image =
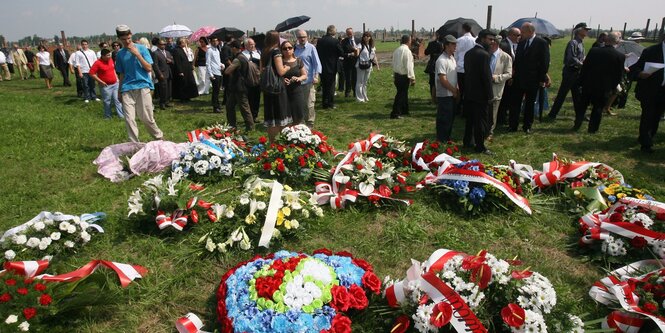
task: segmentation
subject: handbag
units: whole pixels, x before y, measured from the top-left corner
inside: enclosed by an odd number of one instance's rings
[[[261,72],[260,79],[260,86],[263,92],[267,94],[274,94],[272,95],[280,94],[284,89],[284,83],[282,79],[276,74],[274,69],[272,65],[273,64],[272,55],[268,56],[268,62]]]
[[[365,70],[371,68],[372,64],[372,61],[368,59],[369,60],[361,61],[359,56],[358,65],[359,69]],[[364,46],[366,45],[362,45],[361,50],[362,53],[362,48],[366,47]],[[369,50],[368,51],[369,53]]]

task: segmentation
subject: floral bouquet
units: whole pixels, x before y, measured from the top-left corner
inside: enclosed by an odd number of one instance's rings
[[[196,142],[202,139],[208,139],[215,143],[217,143],[228,138],[237,146],[243,149],[247,149],[247,139],[239,133],[238,129],[232,127],[227,124],[219,124],[219,123],[208,127],[191,131],[187,133],[189,142]]]
[[[190,221],[196,223],[204,219],[214,223],[221,219],[233,217],[233,211],[220,204],[213,203],[204,199],[205,188],[195,184],[185,185],[185,182],[181,182],[178,174],[174,173],[165,182],[162,175],[157,176],[143,183],[142,187],[135,190],[128,199],[128,217],[135,215],[140,222],[156,223],[157,227],[161,230],[173,228],[178,231],[182,231]]]
[[[405,280],[393,283],[388,276],[385,293],[389,304],[403,313],[393,326],[392,332],[403,332],[413,323],[416,332],[548,332],[583,332],[582,323],[579,318],[561,311],[556,307],[557,299],[556,293],[549,280],[540,274],[526,269],[517,268],[520,262],[502,260],[484,251],[474,256],[448,250],[437,250],[424,264],[414,263]]]
[[[386,163],[390,163],[397,168],[408,168],[411,164],[411,158],[410,154],[411,150],[405,142],[396,138],[380,134],[372,133],[367,140],[364,140],[349,144],[349,152],[361,152],[368,156],[380,159]]]
[[[464,211],[475,213],[494,208],[507,209],[511,202],[531,214],[528,201],[522,196],[527,188],[519,175],[513,172],[510,167],[486,165],[476,160],[469,160],[454,164],[447,164],[441,167],[436,171],[434,188],[442,197],[444,204],[452,204],[456,207],[463,207]]]
[[[583,235],[579,243],[581,248],[591,252],[594,257],[598,256],[611,262],[626,262],[625,257],[636,258],[648,257],[653,254],[659,258],[665,258],[665,204],[658,202],[627,197],[623,197],[610,207],[600,213],[589,213],[579,219],[580,229]]]
[[[4,260],[17,260],[48,259],[61,253],[69,251],[73,251],[89,242],[94,234],[105,232],[102,228],[94,223],[106,218],[104,213],[85,214],[79,217],[60,213],[42,212],[26,223],[6,231],[0,239],[0,247],[4,252]]]
[[[423,142],[416,145],[411,151],[412,160],[411,163],[412,167],[417,171],[429,170],[438,168],[444,161],[444,159],[436,159],[443,154],[453,157],[455,155],[459,155],[459,148],[451,141],[444,143],[437,141],[430,142],[429,140],[424,140]]]
[[[305,332],[318,333],[351,332],[351,320],[348,315],[366,309],[368,305],[368,293],[380,293],[381,283],[374,273],[371,265],[362,259],[353,258],[350,253],[342,252],[334,254],[330,251],[325,249],[316,251],[311,255],[301,253],[282,251],[263,257],[258,257],[238,265],[224,275],[217,293],[217,305],[218,317],[224,333],[237,332]]]
[[[45,284],[40,280],[32,279],[28,279],[11,271],[9,271],[0,276],[0,321],[0,331],[5,332],[22,332],[29,331],[32,323],[32,328],[39,327],[38,324],[41,318],[48,316],[50,312],[48,308],[53,301],[49,284]]]
[[[596,282],[589,292],[591,298],[613,310],[607,317],[601,320],[603,329],[609,329],[615,332],[646,332],[665,331],[665,269],[663,260],[642,260],[628,265],[611,272],[610,275]]]
[[[256,177],[251,177],[245,183],[243,189],[236,202],[225,208],[228,216],[233,217],[234,224],[228,221],[207,226],[211,230],[199,239],[199,243],[203,244],[207,253],[219,254],[225,253],[236,245],[243,250],[250,250],[254,245],[268,247],[271,239],[278,239],[290,237],[296,235],[302,224],[313,218],[323,216],[323,210],[317,206],[315,199],[312,194],[302,191],[295,191],[287,185],[283,185],[275,181],[266,180]]]
[[[543,189],[555,185],[559,185],[563,184],[564,188],[579,187],[597,187],[601,185],[612,183],[623,183],[623,177],[620,172],[602,163],[583,161],[574,161],[560,158],[554,153],[552,161],[543,164],[543,172],[533,172],[533,184],[539,188]]]

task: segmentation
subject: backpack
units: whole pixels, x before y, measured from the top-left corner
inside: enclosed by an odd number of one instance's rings
[[[248,87],[255,87],[259,85],[260,79],[260,72],[259,68],[254,62],[250,61],[248,61],[248,71],[245,82]]]
[[[269,55],[267,64],[263,69],[260,74],[260,87],[264,93],[276,95],[281,93],[284,89],[284,83],[281,77],[279,77],[272,66],[273,62],[272,55]]]

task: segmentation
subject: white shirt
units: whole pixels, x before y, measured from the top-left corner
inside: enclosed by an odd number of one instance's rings
[[[75,67],[77,66],[76,59],[76,53],[78,52],[75,52],[71,53],[69,58],[68,61],[69,64]]]
[[[461,37],[457,39],[457,46],[455,54],[455,58],[457,65],[457,69],[456,69],[458,73],[464,73],[464,57],[467,51],[474,47],[476,43],[476,39],[470,32],[465,34]]]
[[[185,47],[184,50],[187,56],[188,61],[191,62],[194,60],[194,55],[192,51],[189,47]]]
[[[393,52],[393,58],[392,62],[393,72],[399,74],[403,75],[407,75],[409,79],[415,79],[413,56],[409,48],[406,44],[402,44]]]
[[[261,53],[257,50],[251,51],[247,50],[243,50],[242,53],[248,60],[253,59],[260,59],[261,55]]]
[[[360,61],[366,62],[375,59],[376,50],[373,46],[370,50],[368,46],[364,46],[361,44],[359,45],[360,51],[358,61],[355,67],[359,68],[359,65]],[[371,69],[372,67],[368,68]]]
[[[82,50],[75,52],[76,58],[75,56],[76,65],[80,67],[81,73],[89,73],[90,68],[97,59],[95,52],[89,49],[85,51]]]
[[[5,52],[0,51],[0,64],[5,64],[6,62],[6,57],[4,53]]]
[[[43,65],[50,66],[51,62],[50,61],[50,53],[49,53],[45,51],[40,51],[42,52],[38,52],[37,55],[36,55],[39,60],[39,65]]]
[[[447,80],[453,87],[457,87],[457,80],[456,61],[454,56],[450,56],[445,52],[440,55],[435,64],[436,75],[435,77],[436,97],[448,97],[453,96],[453,93],[442,85],[440,81],[439,75],[444,74]]]
[[[215,47],[209,47],[206,52],[206,65],[207,71],[211,78],[215,76],[221,76],[224,69],[225,65],[221,63],[220,54],[219,50]]]
[[[508,39],[508,41],[511,51],[511,55],[514,59],[515,55],[516,49],[517,48],[517,44],[512,42],[512,40]]]

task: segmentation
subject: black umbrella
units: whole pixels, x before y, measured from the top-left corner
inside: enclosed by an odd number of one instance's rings
[[[511,24],[508,28],[514,27],[519,29],[524,23],[528,22],[533,24],[536,30],[536,35],[553,36],[559,36],[561,35],[558,30],[553,24],[548,21],[544,19],[535,17],[529,18],[522,18],[517,20]]]
[[[468,23],[471,27],[471,32],[475,37],[483,28],[473,19],[459,17],[459,18],[449,20],[436,31],[440,34],[438,35],[444,36],[450,34],[457,38],[461,36],[466,32],[462,28],[463,23]]]
[[[297,27],[301,25],[310,20],[309,16],[302,15],[302,16],[293,17],[286,20],[276,25],[275,30],[279,32],[283,32]]]
[[[223,41],[228,37],[232,37],[236,39],[237,39],[241,37],[245,34],[245,32],[236,28],[232,27],[224,27],[219,29],[218,29],[208,36],[209,38],[213,37]]]
[[[263,48],[265,40],[265,34],[261,33],[256,35],[250,36],[254,41],[256,45],[257,50],[261,51]]]

